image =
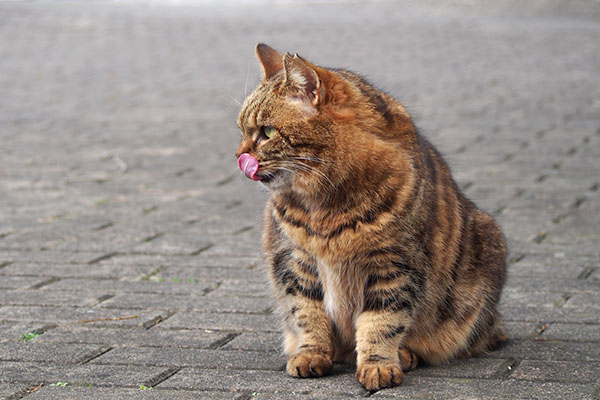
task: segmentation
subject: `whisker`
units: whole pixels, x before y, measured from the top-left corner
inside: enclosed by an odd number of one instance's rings
[[[336,191],[336,187],[329,177],[321,171],[310,165],[300,162],[292,162],[288,160],[280,160],[280,163],[284,163],[287,166],[297,170],[308,172],[313,172],[319,176],[323,178],[323,180],[328,184],[324,188],[326,192],[331,194]]]
[[[228,93],[228,95],[232,101],[233,100],[237,105],[237,106],[241,107],[242,105],[242,104],[239,100],[235,99],[232,95]]]
[[[293,174],[294,173],[291,169],[283,167],[275,167],[276,169],[283,170],[287,171]]]
[[[244,97],[247,97],[247,89],[249,78],[249,74],[250,70],[249,66],[249,62],[247,62],[247,74],[245,83],[244,92]]]
[[[267,160],[261,163],[262,167],[267,169],[271,168],[280,170],[284,170],[295,175],[300,171],[305,172],[313,173],[320,177],[323,190],[326,194],[331,195],[337,190],[336,186],[327,175],[315,167],[299,160],[322,162],[329,162],[316,157],[312,158],[299,156],[293,156],[286,159]],[[265,174],[273,175],[266,171],[265,171]]]
[[[330,163],[330,161],[327,161],[317,157],[297,156],[292,156],[294,157],[290,157],[290,159],[299,160],[303,160],[316,162],[325,163]]]

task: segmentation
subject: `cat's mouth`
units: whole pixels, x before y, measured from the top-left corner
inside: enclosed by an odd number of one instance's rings
[[[286,169],[273,168],[268,166],[265,169],[265,165],[260,165],[258,159],[248,153],[242,153],[238,159],[238,164],[240,169],[246,177],[255,181],[259,181],[262,183],[267,185],[269,189],[274,190],[286,185],[289,181],[285,178],[286,174]]]
[[[256,174],[256,176],[255,180],[260,180],[261,183],[269,183],[276,179],[280,176],[283,171],[281,171],[276,169],[266,172],[268,171],[263,171],[259,173]]]
[[[260,178],[260,183],[266,186],[270,190],[278,190],[289,185],[290,183],[290,175],[289,171],[284,170],[275,168],[268,168],[268,169],[257,174]]]
[[[258,174],[257,176],[262,183],[268,183],[273,180],[274,176],[273,174],[265,175]]]
[[[246,177],[255,181],[260,181],[263,183],[268,183],[272,181],[282,172],[276,169],[272,171],[264,172],[266,171],[259,171],[260,167],[259,162],[256,158],[248,153],[244,153],[239,157],[238,162],[239,167]]]
[[[268,183],[272,181],[276,178],[278,174],[275,172],[270,172],[270,173],[262,175],[263,174],[257,174],[257,176],[261,182],[262,183]]]
[[[256,181],[262,180],[261,174],[258,174],[259,164],[258,160],[253,156],[248,153],[242,153],[238,159],[238,164],[241,171],[249,178]]]

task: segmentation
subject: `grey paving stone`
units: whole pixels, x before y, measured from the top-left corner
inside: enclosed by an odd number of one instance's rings
[[[0,270],[1,274],[9,276],[50,276],[66,278],[88,278],[92,277],[96,278],[117,279],[125,278],[132,279],[149,274],[154,268],[150,266],[142,266],[138,265],[130,266],[103,264],[96,263],[92,264],[82,264],[56,263],[52,264],[40,263],[30,263],[28,264],[16,262]]]
[[[222,330],[249,331],[256,331],[279,332],[279,318],[273,315],[267,314],[219,314],[191,311],[177,314],[160,324],[160,329],[167,329],[171,328],[184,329],[199,329]]]
[[[485,357],[493,357],[538,360],[556,360],[573,361],[580,360],[588,362],[600,361],[600,346],[596,343],[563,342],[559,341],[537,339],[539,340],[511,340],[501,348],[495,351],[488,353]]]
[[[541,308],[548,308],[552,309],[558,303],[561,298],[561,293],[536,291],[528,291],[514,290],[510,287],[508,287],[502,294],[501,300],[499,304],[501,309],[509,309],[513,307],[524,307],[534,305]]]
[[[497,218],[506,236],[509,247],[513,251],[517,249],[523,248],[522,252],[533,252],[542,254],[547,253],[546,249],[540,249],[543,247],[534,241],[540,233],[551,231],[555,226],[551,220],[559,213],[553,213],[549,212],[545,214],[528,210],[517,213],[515,210],[511,209],[507,206]]]
[[[5,342],[19,342],[23,334],[29,333],[34,331],[38,331],[45,325],[41,324],[7,323],[0,323],[0,343]]]
[[[505,327],[508,333],[509,338],[514,339],[534,339],[538,335],[539,325],[540,324],[528,322],[519,322],[505,321]]]
[[[325,393],[316,392],[308,393],[299,393],[292,390],[288,392],[281,390],[283,391],[275,391],[272,393],[257,391],[251,393],[253,399],[289,400],[294,399],[328,400],[329,399],[337,400],[348,399],[348,395]]]
[[[22,277],[2,276],[0,279],[0,293],[2,293],[2,290],[11,289],[26,289],[39,284],[47,280],[47,278],[39,277]]]
[[[193,311],[218,312],[243,313],[263,313],[268,311],[273,305],[273,300],[269,298],[251,297],[247,298],[239,297],[216,297],[209,295],[204,297],[200,294],[194,295],[172,295],[168,296],[149,293],[138,294],[136,293],[128,293],[115,296],[99,305],[103,308],[127,308]]]
[[[56,343],[39,343],[36,341],[30,341],[26,343],[4,343],[0,352],[0,361],[42,362],[46,362],[50,360],[54,363],[61,364],[86,362],[90,359],[107,350],[106,346]]]
[[[232,279],[222,281],[218,288],[210,294],[213,296],[230,296],[232,295],[248,297],[261,297],[267,295],[271,295],[271,286],[265,275],[262,282],[254,282],[250,283],[246,280]],[[258,275],[263,271],[257,271]]]
[[[111,351],[95,359],[91,363],[98,364],[121,365],[143,365],[173,367],[187,367],[223,369],[244,369],[281,370],[284,366],[287,359],[278,352],[258,351],[237,351],[205,350],[190,348],[183,349],[169,348],[141,348],[123,347]]]
[[[600,313],[594,309],[577,309],[573,308],[569,309],[564,307],[537,307],[533,304],[529,305],[522,305],[501,307],[500,311],[506,320],[510,321],[531,322],[542,322],[547,323],[562,322],[586,324],[595,324],[599,321]]]
[[[67,307],[13,306],[1,306],[0,311],[3,321],[14,321],[53,324],[61,323],[84,324],[96,326],[140,326],[146,322],[151,320],[157,316],[158,312],[122,309],[115,310],[103,309],[91,309]]]
[[[574,258],[565,256],[565,253],[557,250],[553,253],[545,252],[539,255],[535,254],[526,254],[523,259],[515,263],[511,264],[508,270],[509,277],[517,279],[524,277],[530,277],[535,278],[542,277],[552,279],[575,279],[580,275],[593,260],[593,258],[583,257]]]
[[[600,324],[586,325],[562,323],[554,323],[552,324],[547,324],[542,337],[549,340],[551,340],[585,341],[600,342]]]
[[[153,266],[156,268],[163,265],[171,265],[169,264],[177,265],[183,263],[189,263],[189,257],[185,256],[177,255],[146,254],[134,254],[120,253],[112,256],[112,257],[104,259],[98,262],[99,265],[118,265],[125,266],[138,265]]]
[[[141,243],[133,247],[130,251],[144,253],[157,253],[162,255],[177,254],[192,255],[197,254],[214,245],[210,240],[197,235],[184,235],[172,233],[167,233],[156,238],[153,238],[154,235],[142,238]]]
[[[511,379],[548,381],[586,383],[599,384],[600,364],[597,362],[569,361],[547,361],[523,360],[510,377]]]
[[[126,399],[163,399],[186,400],[209,399],[215,399],[219,400],[232,399],[231,393],[215,392],[205,392],[178,390],[161,390],[157,388],[143,390],[138,389],[95,387],[76,387],[72,386],[62,387],[53,387],[46,385],[28,397],[35,400],[52,400],[57,399],[80,400],[101,400]]]
[[[59,368],[51,364],[29,363],[25,362],[3,361],[0,365],[0,371],[5,382],[25,382],[34,384],[45,383],[65,382],[73,385],[114,386],[134,387],[138,388],[143,382],[151,381],[156,376],[165,371],[162,367],[132,367],[91,365],[63,366]]]
[[[221,242],[211,247],[202,253],[208,257],[229,256],[237,256],[244,257],[248,256],[253,257],[258,257],[262,256],[263,252],[262,248],[260,246],[260,242],[257,241],[253,243],[246,243],[234,241],[230,241],[226,242],[220,241]]]
[[[233,257],[228,255],[215,257],[210,257],[203,253],[201,253],[196,256],[169,255],[153,254],[118,254],[98,262],[101,265],[107,264],[132,265],[153,265],[156,267],[162,266],[170,268],[175,267],[206,269],[215,268],[233,268],[237,269],[246,268],[263,262],[263,257],[250,256],[238,257]]]
[[[218,266],[212,267],[184,266],[179,266],[175,265],[164,269],[157,274],[156,277],[152,277],[151,280],[180,280],[184,281],[188,279],[219,281],[229,279],[234,275],[236,278],[245,279],[250,286],[256,282],[261,286],[264,279],[264,272],[256,268],[243,268],[226,266],[222,267]],[[246,260],[238,264],[252,264],[255,262]]]
[[[7,383],[0,383],[0,397],[5,398],[5,399],[9,398],[13,395],[26,391],[27,387],[27,386],[22,384],[16,383],[9,384]]]
[[[595,238],[587,241],[576,239],[565,239],[565,241],[560,242],[552,238],[561,235],[556,233],[548,233],[545,240],[533,247],[532,251],[539,253],[548,253],[555,252],[559,254],[564,254],[572,258],[580,256],[591,258],[598,258],[598,252],[594,246],[593,246]],[[515,242],[515,244],[512,248],[517,252],[524,252],[532,248],[529,242]],[[547,232],[542,230],[540,234]],[[536,238],[532,238],[534,241]]]
[[[233,339],[222,347],[223,349],[240,350],[263,351],[281,352],[283,348],[283,337],[281,333],[255,332],[244,332]]]
[[[566,303],[565,307],[569,309],[585,309],[583,310],[591,309],[600,310],[600,293],[596,292],[594,293],[577,293],[571,296]],[[600,322],[600,320],[597,321]]]
[[[497,374],[502,365],[506,364],[506,360],[502,359],[473,358],[465,360],[455,360],[446,365],[436,366],[430,366],[419,368],[408,373],[416,376],[447,377],[482,378],[491,378]]]
[[[210,237],[217,235],[225,237],[230,237],[236,233],[243,229],[251,229],[246,232],[250,232],[254,237],[259,239],[254,242],[258,245],[260,236],[257,221],[260,221],[260,215],[256,215],[250,220],[246,219],[227,218],[223,212],[222,214],[210,215],[202,220],[190,227],[189,232],[197,232],[200,234],[206,234]],[[244,201],[256,202],[257,204],[261,204],[260,200],[264,200],[264,196],[252,196],[252,198],[246,198]],[[236,185],[241,184],[242,186],[245,182],[241,181],[236,183]],[[249,190],[251,187],[246,186]],[[242,204],[238,202],[238,206]],[[235,186],[239,189],[240,186]]]
[[[142,281],[103,279],[61,279],[43,288],[44,291],[69,290],[86,290],[103,291],[111,293],[142,293],[165,294],[202,294],[217,285],[215,281],[201,281],[191,278],[181,278],[174,281],[170,280],[157,281],[148,279]]]
[[[354,378],[354,374],[344,371],[325,378],[317,379],[299,379],[290,377],[284,372],[247,370],[224,370],[220,371],[193,369],[185,369],[161,383],[159,387],[167,389],[177,388],[201,390],[218,390],[260,392],[288,391],[303,392],[317,392],[331,394],[342,394],[354,396],[366,395],[367,393]]]
[[[543,293],[552,292],[564,294],[588,293],[592,294],[597,293],[600,289],[600,282],[594,281],[590,279],[554,279],[540,276],[536,277],[527,277],[527,278],[511,275],[509,275],[503,295],[506,296],[513,292],[541,292]],[[585,266],[581,274],[586,275],[591,271],[593,267]]]
[[[55,291],[25,290],[0,290],[0,304],[6,305],[23,306],[56,306],[67,305],[73,307],[92,307],[98,303],[97,298],[103,294],[100,291],[95,294],[89,292],[77,291],[73,292]]]
[[[1,251],[2,257],[1,261],[12,261],[13,263],[24,264],[32,263],[55,264],[63,264],[76,263],[85,264],[89,261],[94,259],[102,255],[101,253],[89,252],[65,252],[49,250],[45,251],[9,251]]]
[[[413,399],[417,398],[432,399],[464,399],[468,398],[479,399],[498,399],[521,398],[526,394],[527,398],[544,400],[549,398],[574,399],[591,398],[594,390],[593,384],[545,382],[532,382],[512,380],[508,382],[503,380],[484,380],[457,378],[438,378],[412,377],[407,373],[403,385],[399,387],[380,391],[370,396],[376,399]]]
[[[146,329],[142,327],[128,328],[117,328],[77,326],[59,327],[47,331],[42,335],[34,339],[36,342],[51,343],[77,343],[100,344],[116,347],[121,346],[146,347],[211,348],[225,341],[229,337],[229,333],[215,332],[204,330],[174,330]]]

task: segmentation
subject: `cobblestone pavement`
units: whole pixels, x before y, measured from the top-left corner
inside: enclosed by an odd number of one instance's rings
[[[333,376],[309,381],[286,377],[273,301],[264,275],[260,244],[262,206],[266,197],[256,184],[240,176],[233,153],[238,141],[235,119],[243,96],[256,85],[259,74],[252,47],[261,40],[283,51],[296,52],[322,65],[351,67],[402,100],[415,116],[423,131],[445,154],[457,178],[470,197],[498,218],[510,243],[510,273],[501,308],[513,339],[502,349],[485,356],[407,373],[403,387],[379,391],[372,398],[600,398],[600,4],[596,1],[439,1],[302,3],[262,1],[250,7],[246,2],[140,2],[89,2],[11,1],[0,3],[0,397],[42,399],[172,398],[177,399],[340,399],[369,396],[344,366],[337,366]]]

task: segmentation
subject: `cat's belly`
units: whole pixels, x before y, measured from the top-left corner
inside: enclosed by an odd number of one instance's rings
[[[324,297],[323,304],[324,308],[332,323],[338,341],[341,346],[353,349],[355,345],[355,323],[358,316],[363,305],[363,291],[364,283],[362,278],[351,267],[342,265],[329,265],[319,262],[319,274],[323,287]]]

